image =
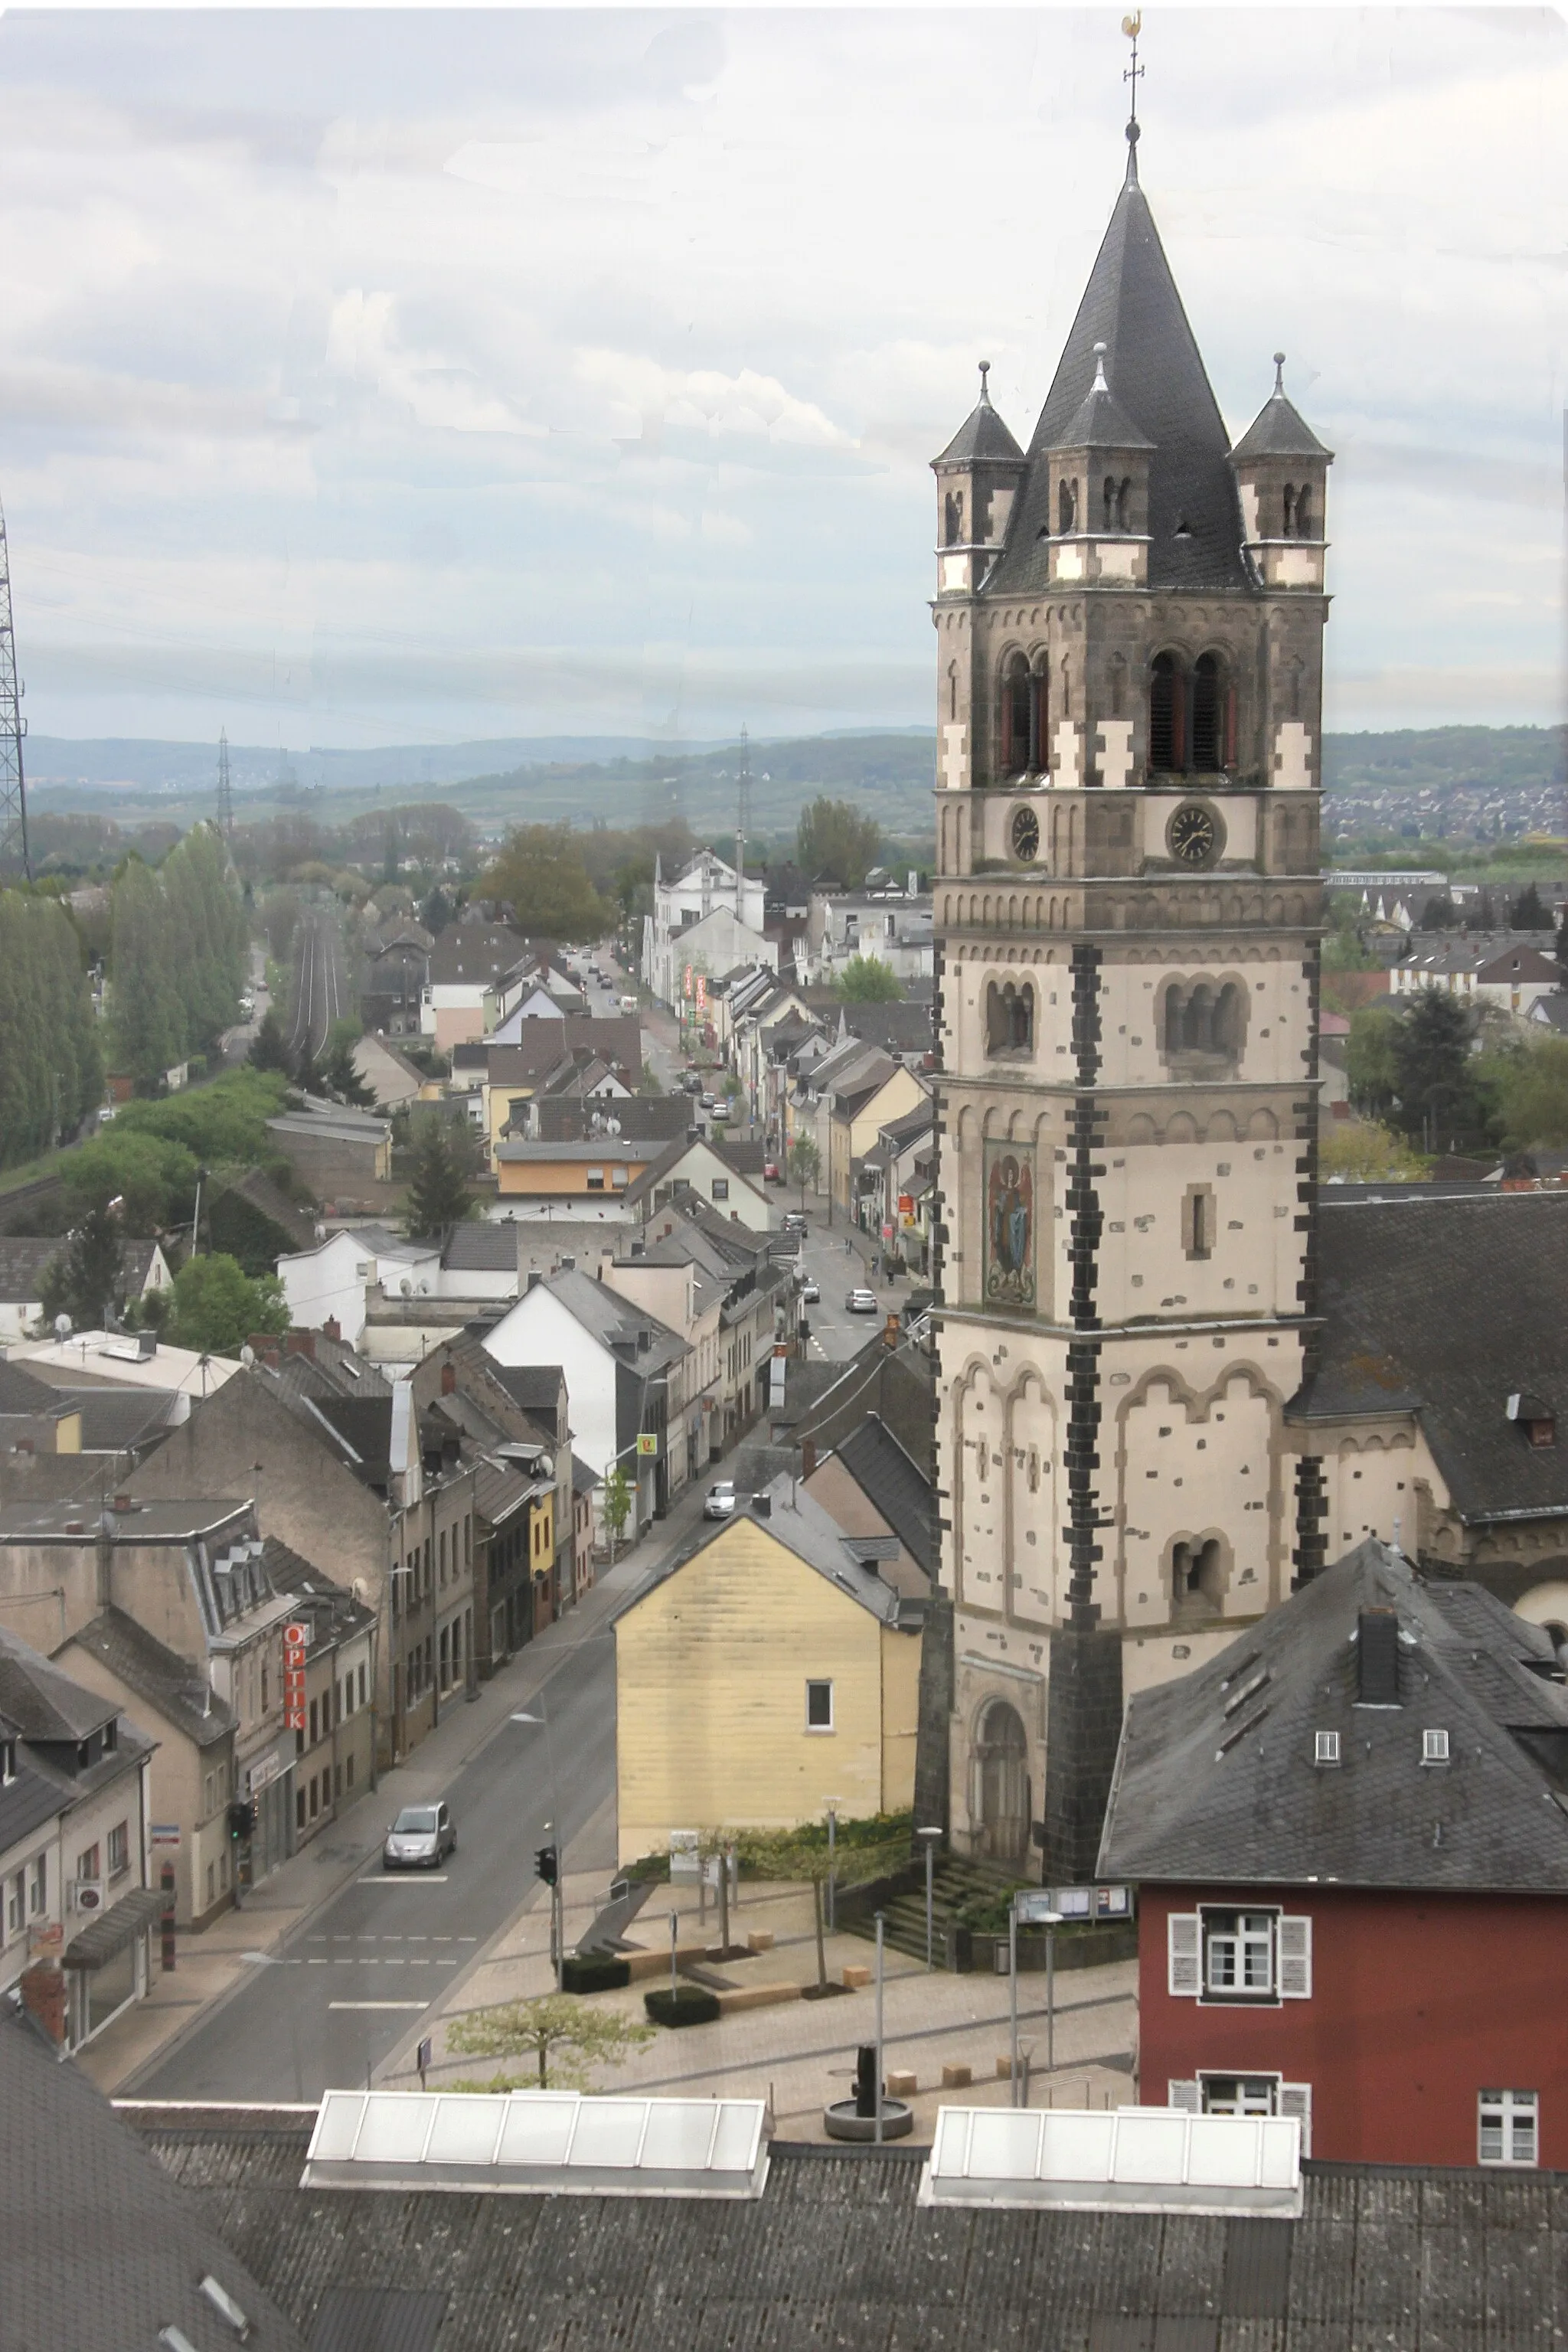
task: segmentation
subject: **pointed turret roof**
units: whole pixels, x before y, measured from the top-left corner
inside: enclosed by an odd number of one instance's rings
[[[1063,449],[1105,447],[1123,449],[1152,448],[1154,445],[1139,430],[1111,394],[1104,370],[1105,345],[1097,342],[1095,349],[1097,367],[1093,386],[1055,446]]]
[[[1047,452],[1065,446],[1093,389],[1098,342],[1107,346],[1108,375],[1151,441],[1149,577],[1151,585],[1250,591],[1251,583],[1241,551],[1244,527],[1229,457],[1229,438],[1137,174],[1134,152],[1030,446],[1028,476],[1013,509],[1006,546],[987,586],[1008,594],[1034,593],[1047,585],[1049,513]]]
[[[1276,383],[1274,393],[1231,452],[1232,462],[1264,457],[1307,457],[1331,462],[1332,453],[1324,446],[1303,420],[1283,390],[1284,353],[1275,353]]]
[[[987,381],[989,362],[980,363],[981,385],[979,401],[955,436],[933,463],[938,467],[963,465],[982,462],[1024,463],[1024,453],[990,402]]]

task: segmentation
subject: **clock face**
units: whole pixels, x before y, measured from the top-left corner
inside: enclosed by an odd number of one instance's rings
[[[1168,841],[1173,856],[1194,868],[1208,864],[1216,853],[1219,842],[1219,829],[1214,814],[1201,803],[1188,803],[1178,809],[1169,822]]]
[[[1011,836],[1015,856],[1023,861],[1032,861],[1037,855],[1040,838],[1038,819],[1035,810],[1026,805],[1016,809],[1012,819]]]

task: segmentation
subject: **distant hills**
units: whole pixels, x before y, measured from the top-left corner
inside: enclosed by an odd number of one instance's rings
[[[382,802],[441,798],[491,833],[524,822],[627,824],[684,816],[699,835],[730,831],[735,824],[740,750],[736,740],[669,747],[635,737],[556,736],[345,751],[288,751],[240,743],[229,747],[237,818],[246,822],[287,806],[329,802],[333,822]],[[1329,796],[1384,815],[1405,794],[1520,803],[1529,823],[1558,802],[1564,768],[1564,729],[1450,727],[1326,737],[1323,763]],[[758,740],[750,745],[752,835],[791,833],[803,805],[819,793],[852,800],[890,835],[919,838],[932,832],[934,731],[907,727]],[[188,824],[211,811],[216,782],[216,744],[125,739],[74,740],[40,735],[29,738],[28,777],[39,812],[100,811],[129,825],[155,820]]]

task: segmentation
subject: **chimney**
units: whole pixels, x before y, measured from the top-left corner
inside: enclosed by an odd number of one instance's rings
[[[816,1441],[810,1437],[804,1437],[800,1444],[801,1462],[800,1476],[804,1480],[808,1480],[813,1475],[817,1465]]]
[[[1358,1620],[1357,1703],[1363,1706],[1398,1706],[1398,1619],[1391,1607],[1361,1611]]]
[[[456,1392],[457,1383],[455,1366],[448,1360],[442,1364],[440,1381],[440,1393],[446,1397]]]
[[[329,1316],[322,1327],[323,1336],[332,1342],[342,1342],[342,1327],[337,1318]]]
[[[637,1335],[637,1348],[638,1353],[647,1352],[651,1350],[653,1335],[651,1329],[646,1327],[639,1327]]]
[[[764,1492],[752,1495],[752,1501],[753,1513],[757,1517],[766,1519],[771,1517],[773,1498],[771,1493]]]
[[[314,1331],[307,1329],[289,1329],[285,1338],[285,1346],[288,1355],[302,1357],[313,1362],[316,1355],[316,1339]]]

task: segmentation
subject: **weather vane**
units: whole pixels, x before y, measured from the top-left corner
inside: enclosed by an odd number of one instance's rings
[[[1130,68],[1124,70],[1123,78],[1131,83],[1131,121],[1136,124],[1136,85],[1145,69],[1138,64],[1137,46],[1142,25],[1142,10],[1123,17],[1121,24],[1122,32],[1131,42],[1131,58]]]

